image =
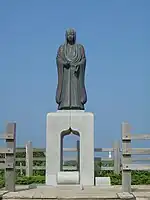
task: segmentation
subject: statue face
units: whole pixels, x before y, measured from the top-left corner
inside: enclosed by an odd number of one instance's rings
[[[72,32],[73,33],[68,33],[67,36],[68,41],[73,41],[74,37],[74,33]]]
[[[71,30],[66,32],[66,37],[68,42],[72,42],[75,41],[76,36],[75,31]]]

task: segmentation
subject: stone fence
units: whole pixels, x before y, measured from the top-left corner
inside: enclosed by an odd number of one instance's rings
[[[146,157],[148,158],[142,157],[143,158],[134,159],[130,156],[135,155],[150,155],[150,148],[132,148],[131,145],[131,141],[134,140],[150,140],[150,134],[131,134],[129,124],[124,122],[123,124],[122,122],[122,164],[121,168],[122,172],[122,187],[124,192],[131,192],[131,171],[137,171],[135,170],[142,171],[149,171],[150,169],[150,164],[137,164],[133,162],[136,161],[150,161],[150,158]]]
[[[131,170],[150,170],[150,164],[136,164],[133,162],[140,161],[150,161],[150,158],[132,158],[131,155],[144,155],[142,154],[149,155],[150,153],[150,148],[131,148],[131,140],[137,139],[140,140],[145,140],[150,139],[150,134],[131,134],[130,131],[129,124],[124,122],[122,125],[122,142],[115,142],[112,148],[95,148],[95,153],[100,152],[112,152],[112,157],[106,157],[99,156],[101,157],[95,157],[95,163],[100,160],[101,166],[97,170],[115,171],[113,172],[117,174],[122,173],[122,187],[124,192],[131,192]],[[8,123],[4,134],[0,135],[0,139],[6,139],[6,148],[0,148],[0,154],[5,156],[0,156],[0,169],[5,169],[5,186],[8,191],[15,191],[15,170],[19,170],[22,176],[25,170],[25,176],[32,176],[34,170],[45,170],[45,165],[46,161],[45,154],[46,148],[33,148],[32,142],[28,142],[25,147],[16,148],[15,142],[16,134],[16,123]],[[76,157],[65,157],[64,162],[63,170],[79,170],[80,149],[79,148],[80,144],[78,140],[75,148],[64,148],[63,151],[66,152],[76,152]],[[67,166],[65,163],[70,160],[75,162],[76,164],[72,166]],[[44,156],[35,157],[34,155],[37,153],[40,153]],[[19,157],[16,155],[19,154],[24,154],[24,157],[21,156]],[[36,162],[41,162],[42,164],[36,166]],[[119,147],[121,143],[122,148]]]
[[[18,153],[25,153],[25,157],[23,158],[21,158],[17,157],[16,160],[17,161],[21,163],[24,162],[25,164],[26,165],[21,164],[17,166],[16,165],[16,169],[20,170],[20,171],[22,175],[24,170],[27,177],[28,176],[32,176],[34,170],[45,170],[45,164],[46,160],[45,153],[46,149],[44,148],[33,148],[32,144],[33,143],[29,141],[24,148],[17,148],[16,151]],[[95,152],[107,152],[107,154],[110,152],[112,153],[112,157],[110,158],[109,159],[108,154],[107,157],[95,157],[95,161],[100,161],[102,164],[103,165],[99,167],[98,170],[114,171],[114,173],[119,174],[120,172],[120,151],[119,142],[115,142],[112,148],[95,148]],[[63,148],[63,152],[76,152],[76,156],[74,156],[64,157],[63,162],[64,160],[63,170],[78,170],[79,168],[79,164],[80,154],[79,145],[80,147],[79,141],[77,141],[76,146],[76,148]],[[68,161],[75,161],[76,164],[72,166],[69,164],[70,165],[64,164]],[[33,156],[33,155],[38,152],[43,153],[44,156],[37,157]],[[36,161],[40,161],[44,164],[42,164],[39,166],[36,165]]]
[[[5,184],[6,190],[10,191],[14,191],[15,189],[15,159],[16,141],[16,123],[8,123],[6,127],[6,131],[2,134],[0,135],[0,139],[2,139],[6,141],[6,147],[2,148],[0,148],[0,152],[1,156],[3,154],[5,155],[4,160],[0,162],[0,169],[4,169],[5,171]]]

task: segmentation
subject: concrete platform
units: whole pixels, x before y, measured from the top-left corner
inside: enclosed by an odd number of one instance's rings
[[[150,185],[148,185],[132,186],[132,192],[131,194],[127,193],[122,193],[121,190],[121,186],[111,186],[108,188],[102,188],[95,186],[91,186],[82,188],[79,186],[60,186],[54,187],[41,185],[37,186],[34,185],[30,186],[16,186],[16,192],[8,192],[3,189],[0,193],[2,199],[14,200],[15,199],[21,200],[22,199],[27,199],[25,200],[33,199],[37,200],[38,199],[60,199],[64,200],[67,199],[71,200],[80,199],[99,200],[97,199],[103,200],[107,199],[112,200],[124,199],[150,200]]]

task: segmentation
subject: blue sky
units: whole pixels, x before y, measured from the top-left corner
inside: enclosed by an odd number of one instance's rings
[[[49,112],[55,112],[57,108],[55,101],[55,94],[57,82],[57,74],[55,60],[58,46],[64,42],[64,33],[67,28],[72,27],[76,29],[77,33],[77,42],[81,43],[85,46],[87,59],[86,76],[86,86],[88,97],[88,101],[86,105],[86,110],[95,113],[95,146],[100,147],[111,147],[113,140],[119,140],[121,136],[121,121],[127,121],[133,126],[133,132],[140,133],[150,133],[150,85],[150,27],[149,23],[150,19],[150,0],[131,0],[112,0],[91,0],[93,1],[81,0],[72,1],[66,0],[61,1],[55,0],[26,0],[22,1],[18,0],[1,0],[0,3],[0,103],[0,128],[1,132],[4,130],[6,121],[17,121],[17,145],[24,145],[28,140],[32,141],[35,147],[45,147],[45,140],[46,114]],[[68,141],[69,147],[73,143]]]

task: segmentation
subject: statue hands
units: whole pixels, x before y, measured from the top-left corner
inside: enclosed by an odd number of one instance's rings
[[[75,73],[78,73],[79,69],[79,65],[77,64],[73,64],[68,61],[67,62],[66,60],[65,65],[67,68],[71,67],[75,68]]]
[[[68,69],[70,67],[70,63],[71,62],[67,61],[66,60],[65,65]]]

